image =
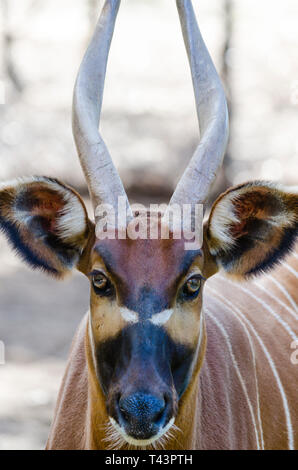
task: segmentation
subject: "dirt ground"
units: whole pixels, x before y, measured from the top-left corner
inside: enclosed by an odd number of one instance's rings
[[[65,366],[65,362],[72,337],[81,318],[88,308],[89,287],[87,281],[78,274],[66,281],[60,282],[36,272],[31,272],[15,259],[9,250],[6,242],[1,235],[0,242],[0,258],[8,269],[5,273],[0,269],[0,296],[1,300],[0,319],[0,339],[5,343],[5,365],[0,365],[0,449],[40,449],[44,447],[48,433],[59,386]]]

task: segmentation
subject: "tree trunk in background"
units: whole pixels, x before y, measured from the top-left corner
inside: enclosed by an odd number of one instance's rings
[[[18,72],[14,63],[12,51],[13,47],[14,38],[12,33],[9,29],[9,0],[2,0],[1,3],[2,16],[3,34],[3,66],[5,78],[8,78],[16,92],[21,93],[24,88],[24,84]]]
[[[230,126],[230,136],[233,131],[233,97],[231,65],[231,60],[233,35],[234,13],[234,5],[233,0],[224,0],[223,8],[224,16],[224,37],[222,51],[222,57],[221,76],[224,86],[229,110]],[[231,150],[230,139],[229,141],[222,168],[218,178],[210,194],[209,199],[210,203],[212,203],[216,197],[232,185],[232,171],[233,159]]]
[[[100,0],[88,0],[88,13],[91,31],[93,32],[94,26],[96,23],[100,10],[103,5],[103,2]]]
[[[233,50],[232,47],[234,24],[234,5],[233,0],[224,0],[224,35],[225,33],[223,52],[222,73],[222,77],[226,93],[229,111],[230,123],[231,132],[232,132],[233,120],[233,91],[232,87],[231,64],[232,57],[231,56]],[[224,175],[227,187],[232,184],[230,171],[232,163],[232,158],[230,141],[229,141],[224,163]]]

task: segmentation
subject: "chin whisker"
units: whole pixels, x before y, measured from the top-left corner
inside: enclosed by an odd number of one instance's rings
[[[127,442],[124,437],[119,431],[112,423],[113,422],[109,421],[101,427],[104,429],[106,436],[102,440],[107,450],[164,450],[171,440],[176,441],[179,447],[183,448],[176,437],[176,433],[181,431],[179,427],[173,423],[171,427],[161,436],[155,441],[148,445],[140,446]]]
[[[105,431],[106,435],[107,436],[101,440],[106,444],[108,445],[107,450],[119,450],[123,448],[127,443],[121,435],[115,428],[109,420],[103,427]]]
[[[170,438],[171,439],[175,440],[179,447],[180,448],[182,449],[183,447],[179,440],[177,439],[176,434],[178,433],[182,433],[182,431],[177,425],[173,424],[173,426],[169,429],[168,434]]]
[[[176,432],[182,432],[180,428],[177,425],[173,424],[169,430],[158,439],[158,440],[154,442],[155,446],[154,448],[157,450],[164,450],[166,445],[172,440],[176,441],[180,448],[182,448],[182,447],[175,435]]]

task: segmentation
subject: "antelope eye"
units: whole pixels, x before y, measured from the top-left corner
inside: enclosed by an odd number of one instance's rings
[[[195,299],[198,295],[200,291],[202,279],[200,276],[194,276],[187,281],[182,288],[181,295],[182,300],[191,300]]]
[[[192,294],[200,290],[201,284],[201,279],[199,278],[193,278],[189,280],[188,280],[186,284],[186,287],[189,293]]]
[[[95,291],[98,295],[102,295],[107,296],[111,295],[113,292],[113,287],[111,283],[105,275],[101,273],[92,273],[92,284]]]
[[[107,278],[102,274],[94,274],[92,278],[93,284],[96,288],[101,289],[105,289],[107,284]]]

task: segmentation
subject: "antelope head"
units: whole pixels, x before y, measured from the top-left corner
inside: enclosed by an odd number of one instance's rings
[[[221,268],[231,275],[242,278],[267,269],[289,250],[297,233],[297,193],[266,182],[247,183],[230,189],[215,201],[208,219],[202,228],[203,244],[195,249],[185,251],[185,240],[175,238],[171,227],[167,238],[144,239],[118,236],[121,228],[116,226],[116,237],[100,237],[94,223],[89,220],[83,201],[76,191],[55,179],[33,176],[2,184],[0,188],[0,224],[19,255],[32,266],[60,278],[76,268],[89,278],[91,287],[89,325],[86,335],[86,346],[90,378],[98,395],[97,400],[104,404],[103,416],[93,416],[94,422],[101,423],[105,418],[124,442],[137,446],[147,446],[162,438],[175,423],[179,425],[186,396],[197,379],[203,361],[206,339],[202,303],[203,287],[206,280]],[[107,60],[120,0],[106,0],[94,34],[79,71],[74,91],[73,110],[73,131],[79,157],[88,185],[95,214],[98,206],[107,205],[117,213],[119,196],[124,202],[128,223],[135,220],[136,215],[131,209],[121,181],[98,129],[99,125]],[[176,0],[191,70],[200,130],[200,142],[171,199],[167,211],[173,206],[204,204],[222,162],[228,137],[228,112],[223,88],[199,30],[190,0]],[[142,216],[160,233],[166,223],[165,217],[150,213]]]

